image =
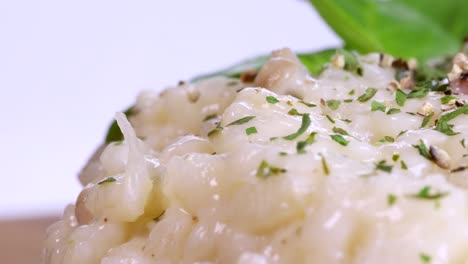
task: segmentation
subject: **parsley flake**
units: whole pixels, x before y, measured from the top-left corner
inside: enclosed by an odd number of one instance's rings
[[[392,156],[392,160],[395,162],[399,160],[398,159],[400,158],[400,155],[399,154],[395,154]]]
[[[447,95],[441,98],[440,99],[441,104],[447,104],[451,101],[457,99],[457,97],[451,95]]]
[[[300,116],[305,115],[297,111],[297,109],[293,108],[287,112],[289,113],[287,114],[291,115]]]
[[[281,101],[278,100],[278,99],[273,96],[267,96],[266,99],[267,102],[271,104],[275,104]]]
[[[406,163],[402,160],[400,162],[401,167],[403,170],[407,170],[408,168]]]
[[[424,253],[421,253],[420,256],[421,261],[424,263],[430,263],[431,261],[431,256],[428,255]]]
[[[386,110],[386,106],[384,104],[377,101],[372,101],[371,106],[371,111],[380,111],[385,112]]]
[[[258,132],[255,126],[247,128],[246,129],[245,131],[247,135],[256,134]]]
[[[468,115],[468,105],[464,105],[464,106],[456,110],[444,115],[443,116],[439,118],[437,125],[435,129],[436,130],[447,135],[452,136],[460,133],[454,132],[452,129],[453,125],[448,124],[448,122],[457,117],[463,114]]]
[[[395,204],[397,200],[397,196],[393,194],[388,194],[387,197],[387,202],[389,206],[391,206]]]
[[[442,198],[448,195],[448,193],[446,192],[431,192],[431,186],[427,185],[425,185],[418,193],[411,195],[410,196],[410,197],[419,199],[432,200]]]
[[[341,145],[346,146],[348,145],[349,141],[345,139],[345,138],[338,134],[333,134],[335,135],[330,135],[331,139],[335,141]]]
[[[379,170],[389,173],[392,171],[393,167],[392,165],[388,165],[385,160],[383,160],[379,161],[376,165],[375,163],[376,166],[376,169]]]
[[[421,98],[426,97],[430,90],[430,88],[424,87],[416,87],[416,88],[412,90],[409,94],[406,95],[407,99],[414,98]]]
[[[321,158],[321,162],[323,171],[325,175],[329,175],[330,172],[329,169],[328,165],[325,158],[322,154],[320,154]]]
[[[396,140],[392,137],[390,136],[383,136],[385,137],[381,139],[377,142],[382,143],[384,143],[389,142],[387,143],[392,143]]]
[[[287,170],[286,169],[273,166],[269,165],[264,159],[259,166],[257,170],[256,176],[259,178],[265,179],[269,177],[287,172]]]
[[[302,117],[302,122],[300,127],[297,132],[294,133],[284,137],[283,138],[287,140],[293,140],[300,136],[301,135],[307,130],[311,123],[311,118],[310,120],[309,114],[303,114]]]
[[[400,89],[397,89],[396,93],[396,97],[395,99],[397,104],[402,107],[405,103],[407,99],[407,95]]]
[[[332,130],[333,132],[339,134],[343,135],[347,135],[348,137],[349,133],[347,131],[341,128],[333,127]]]
[[[425,127],[429,122],[433,116],[434,114],[434,112],[430,113],[429,115],[425,116],[420,127],[421,128]]]
[[[392,108],[388,110],[386,114],[389,115],[396,114],[401,112],[401,110],[397,108]]]
[[[217,123],[216,127],[207,134],[208,137],[210,137],[217,134],[224,129],[223,128],[223,127],[220,126],[220,123]]]
[[[109,183],[116,182],[116,179],[113,177],[109,177],[99,182],[98,185],[101,185]]]
[[[328,107],[332,110],[337,110],[339,107],[341,103],[341,101],[337,100],[327,100],[326,103]]]
[[[357,98],[358,101],[362,103],[367,101],[371,99],[377,92],[378,90],[375,88],[367,88],[363,94]]]
[[[326,115],[326,118],[333,124],[335,124],[335,120],[331,117],[328,115]]]
[[[427,159],[432,161],[432,157],[430,153],[429,149],[422,140],[420,140],[418,145],[414,145],[412,146],[418,150],[420,155]]]
[[[343,55],[345,60],[344,70],[349,71],[358,75],[359,76],[363,76],[363,69],[356,55],[351,52],[341,49],[337,50],[337,53]]]
[[[318,105],[310,103],[300,100],[299,103],[306,105],[308,107],[315,107]]]
[[[255,116],[248,116],[244,117],[228,124],[227,126],[238,125],[244,124],[255,118]]]
[[[315,137],[317,133],[318,132],[313,132],[303,141],[299,141],[296,146],[297,152],[299,154],[301,154],[306,153],[305,148],[308,145],[310,145],[314,143],[315,141]]]
[[[397,136],[397,138],[405,134],[408,130],[404,130],[400,132]]]

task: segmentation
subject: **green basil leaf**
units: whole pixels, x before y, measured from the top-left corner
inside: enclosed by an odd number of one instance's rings
[[[466,10],[468,10],[468,1],[450,0],[445,1],[427,0],[398,0],[386,1],[364,0],[311,0],[311,2],[322,17],[345,42],[347,48],[354,49],[362,53],[381,51],[404,58],[415,57],[424,60],[434,57],[452,54],[459,48],[463,37],[468,34],[468,23],[466,23]]]

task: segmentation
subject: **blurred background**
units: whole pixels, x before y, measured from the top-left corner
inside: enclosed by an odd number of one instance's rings
[[[248,57],[267,53],[274,49],[288,46],[298,52],[338,46],[341,42],[306,1],[292,0],[251,0],[223,1],[208,0],[188,1],[173,0],[107,1],[16,0],[12,1],[0,1],[0,80],[2,121],[0,127],[1,144],[0,225],[0,263],[39,263],[40,250],[46,227],[60,216],[64,207],[74,201],[80,190],[77,173],[103,138],[114,113],[132,104],[138,92],[147,89],[161,89],[199,74],[216,70]]]

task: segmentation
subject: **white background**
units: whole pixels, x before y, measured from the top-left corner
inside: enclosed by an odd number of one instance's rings
[[[218,69],[250,56],[287,46],[299,51],[315,50],[339,45],[340,41],[305,0],[251,0],[223,1],[218,0],[176,1],[148,0],[144,1],[52,0],[32,1],[18,0],[12,1],[0,0],[0,213],[0,218],[22,217],[47,214],[59,214],[67,203],[73,202],[80,189],[76,175],[94,149],[102,140],[114,112],[125,108],[131,104],[139,91],[145,89],[160,89],[198,74]]]

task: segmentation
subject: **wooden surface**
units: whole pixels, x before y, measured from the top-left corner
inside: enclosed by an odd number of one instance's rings
[[[50,224],[58,220],[58,217],[46,217],[42,218],[37,218],[0,221],[0,255],[1,263],[10,264],[37,264],[41,263],[42,248],[45,237],[45,230]]]

